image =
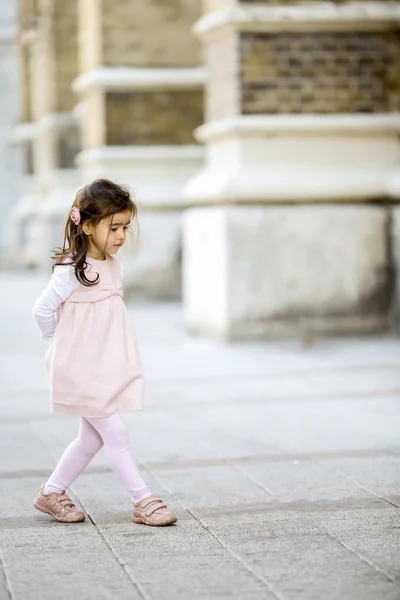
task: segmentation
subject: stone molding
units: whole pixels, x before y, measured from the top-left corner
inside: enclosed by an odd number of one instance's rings
[[[309,132],[315,135],[321,134],[338,135],[355,133],[358,137],[364,133],[369,136],[375,135],[400,133],[400,113],[398,114],[352,115],[308,115],[304,114],[298,115],[244,115],[206,123],[195,130],[195,138],[202,143],[235,137],[251,137],[270,136]]]
[[[60,127],[77,126],[77,120],[75,116],[72,112],[55,112],[53,113],[48,113],[41,118],[41,119],[37,121],[36,125],[39,129],[42,128],[56,129]]]
[[[13,140],[18,142],[33,139],[40,129],[56,129],[60,127],[77,126],[77,119],[76,114],[69,112],[59,112],[57,113],[49,113],[45,115],[37,121],[20,123],[13,129]]]
[[[183,146],[104,146],[92,149],[88,149],[81,152],[77,158],[80,166],[98,160],[105,160],[111,163],[114,162],[139,160],[143,161],[165,160],[166,158],[179,161],[186,160],[199,159],[203,158],[204,150],[202,147],[195,145],[190,146],[187,145]]]
[[[318,115],[296,116],[277,115],[273,116],[243,116],[205,124],[196,131],[197,139],[207,144],[206,167],[185,185],[183,198],[190,206],[201,205],[315,203],[338,203],[378,201],[399,196],[400,150],[399,138],[400,124],[400,115]]]
[[[79,76],[73,83],[73,89],[76,93],[81,94],[87,91],[95,88],[103,91],[128,91],[140,89],[146,90],[170,89],[168,90],[196,89],[200,88],[204,85],[206,78],[206,72],[203,67],[189,68],[163,69],[150,68],[108,67],[100,67]]]
[[[139,191],[138,203],[147,210],[173,210],[182,209],[182,188],[187,181],[198,173],[204,163],[204,148],[196,145],[187,146],[105,146],[84,150],[77,156],[76,161],[80,171],[86,179],[92,179],[99,176],[103,176],[123,182],[134,190]]]
[[[328,31],[369,31],[392,30],[400,24],[400,2],[388,2],[384,4],[378,1],[369,2],[350,2],[340,5],[327,2],[318,2],[301,5],[280,6],[240,5],[230,6],[204,15],[194,24],[193,33],[203,41],[218,35],[222,32],[236,30],[258,32],[275,32]]]
[[[35,122],[26,122],[24,123],[20,123],[13,129],[12,136],[12,141],[18,143],[22,143],[33,140],[35,136],[37,127]]]

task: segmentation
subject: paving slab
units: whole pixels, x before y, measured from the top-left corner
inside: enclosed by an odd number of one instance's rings
[[[31,316],[31,306],[47,280],[34,273],[0,275],[0,379],[0,600],[50,600],[57,599],[188,600],[223,598],[227,600],[398,600],[400,596],[400,340],[391,337],[321,340],[305,347],[300,341],[226,344],[186,336],[180,306],[173,304],[132,304],[130,308],[140,344],[147,381],[146,410],[124,414],[133,449],[149,488],[163,497],[179,516],[176,527],[154,529],[132,524],[128,495],[109,467],[102,450],[74,484],[70,494],[87,515],[85,523],[74,526],[58,524],[33,509],[32,499],[79,428],[77,419],[50,415],[44,361],[46,343],[41,341]]]

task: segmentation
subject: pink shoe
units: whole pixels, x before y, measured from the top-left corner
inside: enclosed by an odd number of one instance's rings
[[[44,486],[41,486],[40,490],[34,501],[34,507],[42,512],[49,514],[55,519],[60,522],[69,523],[81,522],[85,520],[85,516],[83,512],[78,512],[71,500],[64,492],[58,493],[44,494],[43,491]]]
[[[164,526],[174,524],[177,520],[176,515],[172,513],[159,497],[154,495],[150,495],[138,503],[134,503],[133,512],[133,521],[139,524],[143,524],[151,526]]]

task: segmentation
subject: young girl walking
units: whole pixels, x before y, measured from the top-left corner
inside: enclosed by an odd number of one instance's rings
[[[77,194],[66,223],[63,248],[56,252],[51,280],[35,304],[33,313],[44,339],[49,340],[50,344],[46,357],[46,366],[50,383],[52,412],[80,416],[79,435],[66,449],[50,478],[40,489],[34,503],[35,508],[64,523],[84,521],[85,515],[77,510],[66,491],[103,446],[110,465],[128,491],[133,504],[133,522],[154,526],[170,525],[176,522],[176,517],[157,495],[152,494],[141,477],[131,452],[128,432],[119,414],[118,410],[137,410],[143,407],[143,373],[135,339],[123,297],[121,268],[114,256],[125,242],[127,229],[137,214],[137,209],[127,190],[111,181],[99,179],[84,187]]]

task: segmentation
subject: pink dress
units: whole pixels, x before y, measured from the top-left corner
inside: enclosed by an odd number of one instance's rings
[[[50,384],[52,412],[93,418],[107,416],[119,410],[137,410],[143,408],[143,372],[136,341],[128,312],[123,301],[123,290],[120,264],[109,254],[104,261],[86,259],[89,266],[86,272],[89,279],[94,278],[99,274],[100,280],[98,284],[90,287],[78,283],[72,293],[61,305],[57,325],[46,356],[46,363]]]

